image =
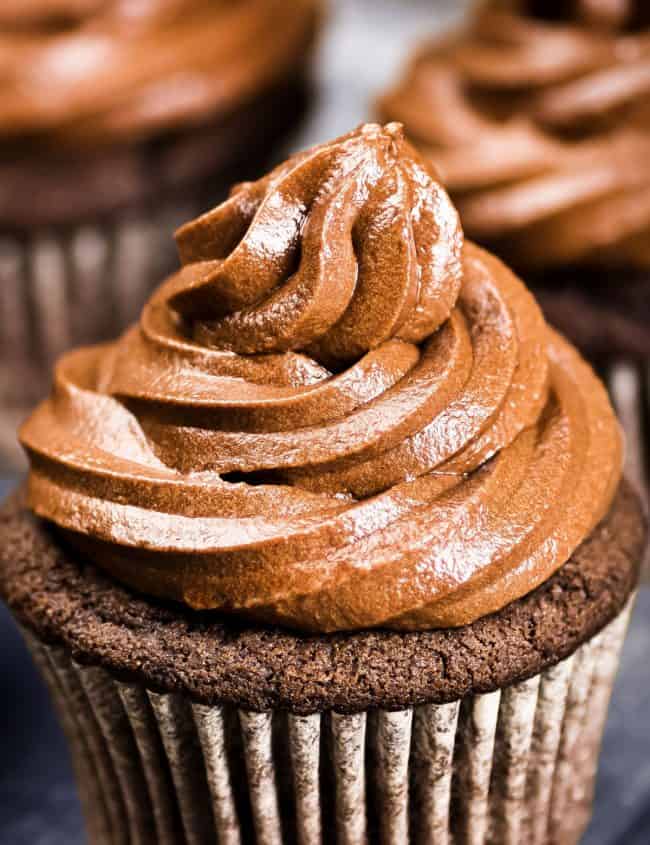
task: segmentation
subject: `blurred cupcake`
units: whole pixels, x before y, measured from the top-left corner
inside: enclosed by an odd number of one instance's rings
[[[424,47],[415,57],[401,82],[380,101],[382,117],[403,121],[411,138],[436,164],[459,209],[467,233],[525,272],[554,322],[595,358],[606,361],[618,356],[647,359],[650,352],[650,6],[637,0],[553,0],[491,0],[481,5],[460,33]]]
[[[47,390],[47,375],[55,358],[69,346],[109,337],[134,318],[157,279],[175,267],[175,256],[168,246],[169,230],[211,203],[236,174],[251,176],[269,154],[269,145],[294,123],[304,107],[309,59],[318,17],[318,0],[300,0],[289,7],[279,0],[149,0],[133,3],[128,0],[9,0],[0,7],[0,388],[0,453],[15,444],[15,419]]]
[[[598,747],[646,536],[639,500],[621,476],[621,438],[605,389],[570,344],[549,329],[526,287],[493,256],[464,240],[457,214],[431,170],[393,125],[369,125],[290,159],[261,180],[236,187],[227,202],[181,228],[177,236],[183,267],[153,295],[137,324],[113,344],[72,351],[58,363],[53,392],[21,429],[31,465],[27,486],[0,511],[0,591],[22,625],[50,686],[72,745],[92,842],[228,843],[465,841],[518,844],[576,843],[589,817]]]

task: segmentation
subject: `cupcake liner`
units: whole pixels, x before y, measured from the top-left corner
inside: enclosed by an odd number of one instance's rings
[[[77,665],[61,648],[42,644],[26,631],[25,636],[48,683],[70,743],[92,845],[135,843],[240,845],[251,841],[263,845],[335,843],[339,845],[424,843],[431,845],[569,845],[578,841],[589,819],[599,746],[633,599],[611,624],[564,661],[531,678],[507,688],[441,705],[423,705],[393,712],[377,710],[354,714],[324,713],[304,716],[277,711],[258,713],[193,703],[179,693],[160,693],[118,679],[102,668]]]
[[[624,474],[634,485],[641,495],[646,509],[648,508],[648,494],[650,478],[650,455],[648,451],[650,418],[650,362],[636,362],[629,360],[621,360],[609,365],[604,376],[614,406],[625,434],[625,459]],[[642,567],[641,576],[643,582],[650,583],[650,549],[646,551]]]
[[[650,398],[648,392],[650,385],[650,365],[628,361],[619,361],[609,366],[605,376],[606,382],[626,437],[626,451],[625,474],[641,491],[645,491],[647,486],[647,462],[645,429],[650,420]]]
[[[54,362],[66,349],[111,338],[136,318],[149,293],[176,266],[177,260],[170,233],[180,224],[200,212],[203,204],[198,199],[192,203],[163,205],[157,209],[126,213],[111,220],[20,235],[0,234],[0,467],[21,467],[20,451],[16,439],[16,427],[28,411],[47,391]]]

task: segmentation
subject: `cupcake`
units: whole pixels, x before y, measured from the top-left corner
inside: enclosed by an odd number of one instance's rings
[[[52,692],[71,744],[91,842],[236,843],[576,843],[588,819],[600,739],[645,541],[645,525],[638,497],[621,477],[621,437],[605,388],[571,345],[548,327],[531,293],[500,261],[464,239],[458,215],[430,166],[405,140],[399,124],[362,126],[348,135],[294,156],[259,181],[236,186],[226,202],[182,227],[176,237],[183,267],[152,295],[137,324],[114,343],[71,351],[57,365],[52,394],[25,423],[20,435],[32,465],[26,485],[1,510],[0,592],[19,621]]]
[[[141,2],[82,0],[9,0],[0,9],[0,446],[6,457],[15,450],[15,423],[27,407],[47,393],[47,376],[56,357],[71,346],[110,338],[134,319],[157,281],[176,266],[174,251],[168,248],[169,231],[210,205],[237,173],[249,177],[269,153],[269,145],[287,131],[300,115],[305,102],[308,64],[318,16],[318,0],[299,0],[289,8],[279,0],[148,0]]]
[[[480,5],[461,32],[420,49],[401,81],[383,97],[378,108],[385,118],[403,121],[411,138],[435,163],[460,212],[467,233],[526,274],[552,320],[598,362],[617,358],[646,359],[650,358],[650,10],[647,3],[631,0],[548,2],[537,0],[491,0]]]

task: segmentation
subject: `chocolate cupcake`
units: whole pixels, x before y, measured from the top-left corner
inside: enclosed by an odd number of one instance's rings
[[[0,452],[15,454],[15,423],[25,410],[46,394],[51,364],[68,347],[109,338],[134,319],[159,278],[176,267],[174,252],[168,247],[169,231],[210,205],[233,179],[256,175],[271,146],[298,119],[306,100],[308,64],[319,12],[317,0],[300,0],[289,7],[279,0],[148,0],[144,3],[89,0],[39,0],[27,3],[10,0],[0,11]]]
[[[1,510],[0,591],[22,626],[51,689],[71,743],[92,842],[377,842],[576,843],[588,819],[600,737],[646,537],[639,498],[621,478],[621,436],[604,387],[570,344],[549,328],[529,291],[500,261],[463,239],[459,218],[431,168],[392,125],[370,125],[293,157],[257,182],[238,185],[226,202],[178,230],[182,268],[152,296],[137,324],[114,343],[70,352],[57,365],[52,393],[20,432],[32,466],[26,486]]]
[[[461,31],[418,52],[400,83],[379,102],[382,117],[403,121],[411,138],[435,163],[460,212],[467,233],[524,272],[552,320],[596,360],[611,361],[617,357],[648,360],[650,353],[650,12],[647,4],[633,0],[542,2],[535,0],[491,0],[481,5]]]

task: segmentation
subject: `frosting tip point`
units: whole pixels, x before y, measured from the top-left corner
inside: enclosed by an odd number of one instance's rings
[[[400,139],[404,137],[404,127],[403,123],[397,121],[393,121],[388,123],[384,127],[384,131],[396,138]]]

